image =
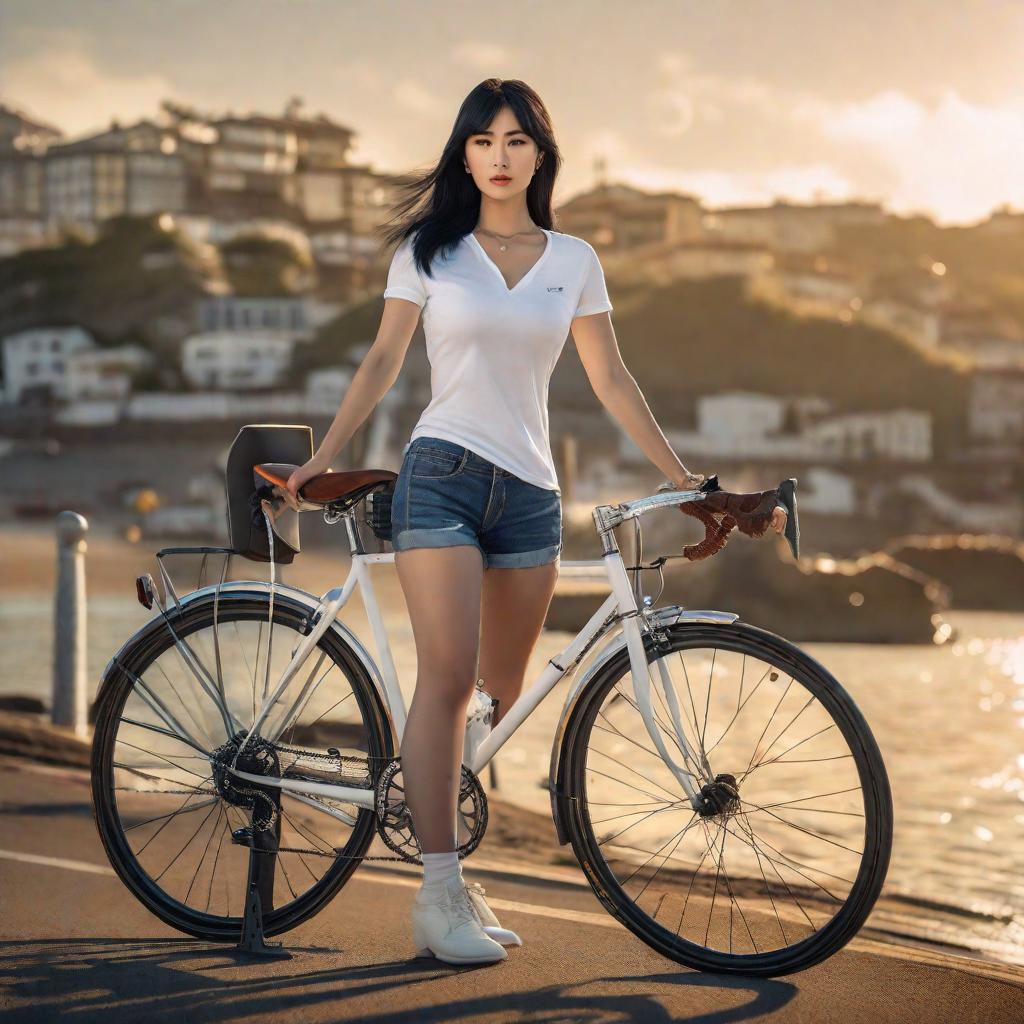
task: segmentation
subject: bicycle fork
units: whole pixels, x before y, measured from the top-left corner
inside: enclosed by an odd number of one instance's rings
[[[630,615],[623,620],[623,630],[630,661],[635,699],[646,728],[660,755],[687,795],[693,808],[699,811],[703,806],[702,785],[715,779],[703,750],[698,754],[690,744],[683,729],[678,699],[662,658],[656,659],[660,689],[670,716],[674,742],[678,746],[687,767],[678,763],[667,748],[662,730],[655,721],[652,703],[652,681],[650,668],[637,615]]]

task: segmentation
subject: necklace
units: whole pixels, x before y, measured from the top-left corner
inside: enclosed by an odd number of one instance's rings
[[[490,230],[478,227],[476,230],[492,236],[500,240],[504,239],[507,240],[518,236],[519,235],[536,235],[537,231],[526,231],[515,233],[511,235],[504,236]],[[499,247],[500,251],[507,251],[507,244],[500,244]]]

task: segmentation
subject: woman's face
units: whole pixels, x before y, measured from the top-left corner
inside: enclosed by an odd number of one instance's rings
[[[483,193],[494,199],[503,199],[525,192],[542,157],[535,141],[522,130],[511,108],[505,107],[500,110],[485,132],[470,136],[465,143],[465,160],[476,184]],[[509,179],[503,185],[491,179],[501,175]]]

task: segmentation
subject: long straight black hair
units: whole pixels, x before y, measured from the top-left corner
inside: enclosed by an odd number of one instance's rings
[[[554,229],[551,202],[555,180],[562,162],[547,109],[536,92],[523,81],[489,78],[480,83],[467,95],[458,112],[454,126],[435,167],[398,187],[404,197],[395,206],[398,225],[387,232],[385,238],[389,245],[398,244],[413,235],[413,253],[417,264],[428,277],[433,256],[444,247],[446,257],[462,237],[474,230],[479,218],[481,191],[464,167],[465,145],[470,136],[486,130],[500,110],[507,106],[512,110],[524,132],[533,139],[544,156],[527,189],[527,207],[532,220],[541,228]]]

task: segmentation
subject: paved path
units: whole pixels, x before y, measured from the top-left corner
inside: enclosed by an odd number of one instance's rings
[[[283,937],[295,956],[289,961],[253,962],[238,959],[230,950],[181,936],[160,923],[129,895],[107,864],[92,819],[86,774],[0,758],[0,1008],[2,1020],[203,1021],[584,1021],[788,1021],[1018,1022],[1024,1019],[1024,970],[859,939],[829,961],[803,973],[774,980],[726,978],[692,972],[656,954],[604,912],[577,872],[507,865],[477,855],[466,862],[466,876],[484,882],[491,907],[526,941],[501,964],[462,968],[413,956],[407,908],[419,882],[416,865],[364,865],[321,915]]]

